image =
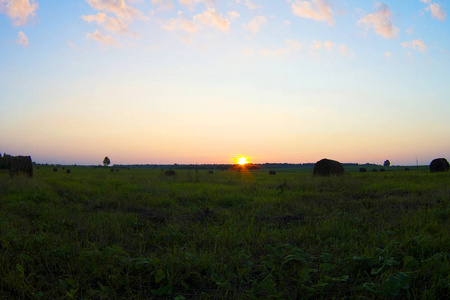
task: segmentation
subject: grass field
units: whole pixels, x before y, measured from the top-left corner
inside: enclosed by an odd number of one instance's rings
[[[244,172],[217,172],[177,170],[177,176],[169,177],[159,170],[139,169],[121,169],[117,172],[110,172],[109,168],[71,167],[70,175],[60,168],[40,166],[32,179],[21,177],[9,178],[8,174],[0,174],[0,298],[51,299],[144,299],[149,298],[178,299],[377,299],[382,298],[443,299],[450,294],[450,228],[449,223],[450,173],[430,173],[426,170],[371,172],[366,173],[348,172],[343,177],[313,178],[310,172],[278,172],[276,176],[269,176],[268,171]]]

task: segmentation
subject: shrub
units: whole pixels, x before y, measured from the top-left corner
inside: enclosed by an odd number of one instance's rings
[[[11,177],[18,175],[21,173],[24,173],[30,177],[34,176],[33,175],[33,168],[32,161],[30,156],[11,156],[9,160],[9,173]]]

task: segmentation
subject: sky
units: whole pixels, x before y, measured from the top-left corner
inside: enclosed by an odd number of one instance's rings
[[[392,165],[428,164],[436,157],[450,157],[450,27],[447,15],[450,0],[386,0],[382,2],[363,0],[132,0],[0,0],[0,152],[15,155],[30,155],[35,162],[66,164],[100,164],[107,155],[113,164],[234,163],[239,156],[245,156],[253,163],[277,162],[296,163],[315,162],[325,157],[343,162],[382,164],[388,158]]]

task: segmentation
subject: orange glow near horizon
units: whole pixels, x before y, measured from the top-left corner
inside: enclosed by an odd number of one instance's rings
[[[244,165],[249,163],[247,159],[248,158],[241,156],[243,157],[239,157],[238,160],[238,164],[240,165]]]

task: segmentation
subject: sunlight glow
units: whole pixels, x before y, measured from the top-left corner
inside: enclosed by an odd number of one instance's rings
[[[246,157],[239,157],[238,160],[238,164],[240,165],[244,165],[248,163],[248,161]]]

